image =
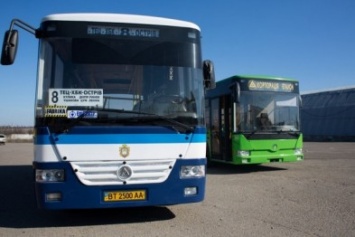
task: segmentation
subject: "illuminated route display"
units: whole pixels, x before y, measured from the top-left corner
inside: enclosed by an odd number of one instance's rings
[[[246,84],[243,89],[248,90],[267,91],[289,92],[297,92],[298,90],[298,83],[293,82],[279,81],[259,80],[248,80]]]
[[[101,35],[124,36],[137,37],[154,38],[158,38],[159,36],[159,30],[155,29],[134,28],[123,27],[103,26],[88,26],[88,30],[87,31],[88,35]]]

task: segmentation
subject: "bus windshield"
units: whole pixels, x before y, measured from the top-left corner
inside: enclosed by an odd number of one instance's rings
[[[105,38],[80,38],[54,37],[41,39],[40,44],[36,120],[38,125],[45,125],[60,126],[60,124],[71,123],[74,119],[87,120],[93,125],[99,125],[103,123],[106,125],[133,122],[142,123],[148,121],[143,119],[153,115],[176,120],[189,126],[195,126],[203,123],[203,92],[202,77],[199,47],[194,42],[176,42],[153,40]]]
[[[292,93],[258,91],[257,91],[241,91],[240,101],[237,105],[236,112],[236,127],[238,131],[245,132],[253,132],[260,131],[271,132],[276,131],[280,132],[285,131],[291,132],[292,131],[300,131],[299,115],[299,111],[298,107],[299,103],[299,98],[298,94]]]

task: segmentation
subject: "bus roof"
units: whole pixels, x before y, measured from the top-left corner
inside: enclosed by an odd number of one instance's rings
[[[299,81],[291,78],[280,77],[276,76],[264,75],[235,75],[228,78],[220,80],[232,79],[234,78],[237,79],[241,79],[241,78],[249,80],[251,79],[255,79],[264,80],[262,79],[269,80],[283,80],[296,82]]]
[[[191,22],[183,21],[174,19],[158,17],[150,16],[139,15],[125,14],[101,13],[64,13],[62,14],[55,14],[49,15],[43,18],[41,22],[50,21],[73,21],[96,22],[120,23],[124,23],[154,25],[171,26],[192,28],[200,31],[200,27]]]

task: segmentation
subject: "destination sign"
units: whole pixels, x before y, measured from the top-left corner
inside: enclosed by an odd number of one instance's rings
[[[295,88],[295,87],[294,83],[290,82],[269,81],[265,80],[251,80],[249,81],[248,82],[248,89],[251,90],[270,91],[289,92],[293,92]]]
[[[112,36],[123,36],[132,37],[151,38],[159,38],[159,33],[160,33],[158,29],[138,28],[125,27],[105,26],[88,26],[87,30],[87,34],[90,35]]]
[[[103,105],[103,89],[91,89],[79,88],[71,89],[58,88],[54,89],[50,89],[48,90],[49,98],[49,105],[55,105],[76,106],[97,106],[102,107]]]

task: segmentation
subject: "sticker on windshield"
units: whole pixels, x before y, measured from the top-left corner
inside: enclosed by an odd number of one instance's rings
[[[53,105],[55,106],[46,106],[45,109],[45,117],[67,117],[67,106],[59,106]]]
[[[103,89],[82,89],[78,88],[72,89],[63,89],[58,88],[54,89],[49,89],[49,105],[75,106],[95,106],[102,107],[103,105]]]
[[[76,110],[68,110],[67,113],[67,118],[70,119],[83,118],[94,119],[98,117],[98,112],[96,111],[92,111]]]

